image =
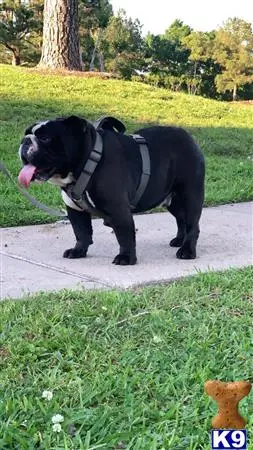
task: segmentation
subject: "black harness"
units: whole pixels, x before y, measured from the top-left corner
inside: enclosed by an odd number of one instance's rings
[[[97,210],[88,193],[87,188],[91,178],[95,171],[101,159],[103,151],[103,140],[99,131],[106,129],[116,129],[117,132],[121,133],[125,133],[125,127],[123,123],[112,117],[104,116],[92,124],[96,130],[96,139],[95,144],[87,160],[79,177],[76,181],[65,188],[62,188],[68,197],[80,211],[88,211],[96,215],[101,216],[101,212]],[[131,209],[134,210],[142,197],[147,187],[150,176],[150,159],[149,152],[145,138],[139,135],[134,134],[129,136],[131,136],[139,146],[139,148],[142,160],[142,173],[138,187],[134,197],[131,202]],[[65,196],[62,197],[67,205]]]

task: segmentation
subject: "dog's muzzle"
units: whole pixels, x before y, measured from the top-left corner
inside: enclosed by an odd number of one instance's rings
[[[24,164],[25,163],[32,162],[31,160],[33,156],[39,149],[39,148],[36,137],[33,135],[26,135],[23,140],[20,146],[19,151],[19,155]]]

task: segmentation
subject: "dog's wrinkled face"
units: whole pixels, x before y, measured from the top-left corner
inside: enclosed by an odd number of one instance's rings
[[[34,124],[25,131],[25,135],[21,143],[19,150],[19,154],[24,166],[20,173],[18,178],[20,184],[27,188],[29,187],[31,181],[51,181],[63,186],[72,181],[70,173],[72,161],[80,143],[80,139],[84,133],[87,122],[84,120],[75,116],[71,116],[65,119],[60,118],[55,120],[51,120]]]

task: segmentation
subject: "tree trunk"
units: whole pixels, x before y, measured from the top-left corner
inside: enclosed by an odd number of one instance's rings
[[[19,66],[21,64],[21,60],[20,55],[15,52],[13,52],[12,61],[12,65],[15,66]]]
[[[235,84],[233,88],[233,101],[236,101],[237,99],[237,85]]]
[[[12,52],[12,65],[15,66],[19,66],[21,63],[20,50],[16,48],[12,47],[7,43],[5,41],[4,45],[6,48]]]
[[[75,70],[82,71],[82,66],[78,30],[78,0],[45,0],[44,5],[43,39],[41,61],[40,59],[39,67],[43,67],[55,69],[62,68],[70,70]]]
[[[97,36],[96,38],[91,60],[89,68],[89,71],[94,71],[95,64],[95,60],[97,52],[98,52],[99,61],[100,65],[100,72],[101,70],[101,66],[104,67],[104,62],[102,58],[101,60],[101,53],[100,48],[103,35],[103,31],[101,27],[100,29],[99,27]]]
[[[102,52],[99,53],[99,58],[100,72],[104,72],[105,71],[104,60],[104,56]]]
[[[194,64],[194,70],[193,77],[195,80],[197,73],[197,71],[198,61],[195,61]]]
[[[95,64],[96,50],[96,43],[95,43],[92,54],[92,57],[90,62],[89,71],[94,71]]]

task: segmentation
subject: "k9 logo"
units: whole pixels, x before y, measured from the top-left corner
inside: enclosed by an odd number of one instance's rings
[[[212,450],[223,449],[237,449],[246,450],[247,448],[247,439],[246,430],[242,429],[244,430],[212,430]]]

